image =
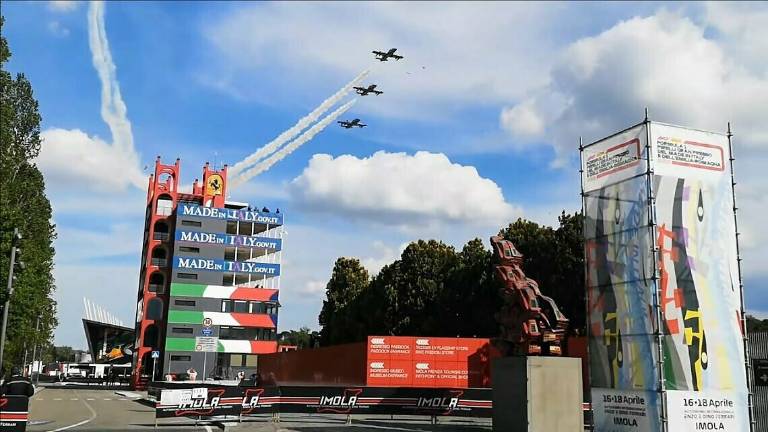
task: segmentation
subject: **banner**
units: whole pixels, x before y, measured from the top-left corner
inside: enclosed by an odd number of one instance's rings
[[[616,431],[659,430],[661,426],[661,389],[666,392],[668,431],[710,430],[749,431],[749,420],[742,331],[740,327],[741,303],[731,180],[729,169],[729,142],[725,135],[648,122],[582,149],[582,183],[584,190],[584,224],[591,383],[596,431]],[[643,142],[650,142],[651,160],[635,164],[632,159],[637,144],[639,158],[644,158]],[[660,364],[664,365],[662,382]]]
[[[237,220],[245,222],[251,222],[274,226],[282,225],[283,221],[283,214],[275,213],[260,212],[256,210],[236,209],[206,207],[194,204],[180,203],[177,208],[177,216],[184,216],[201,217],[226,220]]]
[[[180,242],[203,244],[212,244],[235,247],[244,247],[268,250],[272,252],[281,250],[282,243],[281,239],[254,236],[236,235],[231,235],[193,231],[177,230],[175,236],[175,241]]]
[[[17,432],[25,432],[28,420],[28,410],[29,398],[25,396],[2,396],[0,399],[0,431]]]
[[[255,274],[263,274],[271,277],[280,275],[280,265],[276,264],[247,261],[233,261],[218,259],[197,258],[189,257],[174,257],[174,268],[185,269],[224,272],[244,273]]]
[[[156,404],[156,417],[208,417],[222,415],[247,415],[277,412],[296,413],[377,414],[492,417],[492,389],[411,388],[286,386],[261,388],[253,387],[211,386],[205,387],[160,389],[160,399]],[[157,394],[156,389],[150,392]]]

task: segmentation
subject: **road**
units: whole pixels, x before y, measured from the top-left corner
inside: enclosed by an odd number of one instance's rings
[[[48,387],[31,398],[30,405],[30,421],[27,431],[35,432],[88,431],[153,431],[155,422],[154,409],[140,402],[135,398],[129,398],[116,394],[114,390],[100,389],[75,389],[63,387]],[[441,418],[438,425],[429,425],[429,417],[414,416],[362,415],[352,415],[352,425],[346,425],[346,415],[294,414],[282,414],[280,423],[271,423],[269,415],[247,418],[240,425],[236,422],[214,423],[195,427],[191,419],[160,419],[157,430],[165,432],[188,431],[219,431],[288,432],[350,432],[371,430],[417,432],[422,431],[461,432],[490,431],[490,419]]]
[[[41,391],[30,399],[30,422],[26,431],[34,432],[55,431],[89,431],[152,430],[154,426],[154,410],[136,400],[117,395],[114,390],[96,389],[74,389],[50,387]],[[161,422],[164,426],[160,430],[167,431],[193,430],[202,431],[218,430],[218,427],[194,427],[191,422],[183,427],[170,426],[173,422],[165,419]]]

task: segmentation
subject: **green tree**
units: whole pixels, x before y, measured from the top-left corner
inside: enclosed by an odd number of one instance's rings
[[[336,260],[331,277],[326,287],[326,299],[323,303],[323,307],[319,316],[319,324],[321,325],[320,338],[322,345],[343,343],[357,340],[363,332],[364,323],[357,316],[365,311],[357,311],[353,305],[357,297],[368,288],[370,279],[367,271],[357,258],[341,258]]]
[[[761,320],[751,315],[746,315],[746,325],[748,333],[759,333],[768,332],[768,319]]]
[[[300,330],[292,330],[281,332],[279,339],[280,343],[286,345],[294,345],[301,349],[313,348],[318,340],[319,336],[318,332],[314,331],[307,327],[300,327]]]
[[[553,298],[562,312],[570,321],[570,330],[585,331],[585,305],[586,291],[584,285],[583,240],[582,227],[584,218],[578,213],[570,215],[563,212],[559,218],[559,227],[555,229],[551,227],[542,226],[530,221],[519,219],[500,232],[501,236],[512,241],[520,252],[524,255],[524,271],[528,277],[538,282],[541,292]]]
[[[41,118],[30,82],[20,73],[14,78],[5,68],[11,55],[6,39],[0,36],[0,251],[0,279],[3,284],[0,293],[0,304],[4,304],[8,294],[4,288],[8,273],[12,235],[14,228],[18,228],[24,237],[20,245],[22,253],[20,258],[26,263],[26,270],[17,272],[17,280],[14,285],[15,289],[11,302],[3,367],[21,363],[25,349],[31,352],[33,343],[42,346],[50,343],[52,332],[56,325],[56,307],[51,295],[55,287],[52,273],[54,250],[52,244],[55,237],[55,231],[51,219],[51,206],[45,194],[45,185],[43,176],[32,160],[39,154],[41,144],[40,129]],[[35,324],[38,317],[40,321],[39,331],[35,333]],[[0,17],[0,31],[5,20]]]

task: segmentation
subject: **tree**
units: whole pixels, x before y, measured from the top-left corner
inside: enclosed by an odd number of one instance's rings
[[[747,315],[746,318],[747,333],[759,333],[768,332],[768,319],[761,320],[751,315]]]
[[[281,344],[290,345],[295,345],[299,349],[314,348],[318,340],[319,336],[318,332],[314,331],[307,327],[300,327],[299,331],[295,330],[284,331],[280,333],[279,340]]]
[[[4,284],[8,276],[11,242],[14,228],[18,228],[23,236],[20,246],[22,251],[21,259],[26,265],[26,269],[17,273],[17,280],[14,284],[15,289],[11,302],[3,367],[21,363],[25,349],[31,352],[33,343],[42,346],[50,343],[52,332],[56,325],[55,303],[51,296],[54,286],[52,273],[54,250],[52,244],[55,237],[55,231],[51,219],[51,205],[45,194],[45,184],[42,174],[32,161],[39,153],[41,144],[40,129],[41,118],[30,82],[20,72],[14,79],[5,67],[11,55],[6,39],[0,35],[0,279]],[[0,304],[4,304],[8,294],[4,288],[0,292]],[[35,324],[39,317],[40,323],[39,331],[35,333]],[[5,20],[0,17],[0,30]]]
[[[358,312],[351,305],[359,295],[369,287],[369,275],[358,259],[341,257],[336,260],[331,277],[326,287],[326,299],[323,303],[323,307],[319,316],[319,323],[322,327],[320,334],[321,345],[326,345],[355,341],[361,332],[361,322],[354,317]]]

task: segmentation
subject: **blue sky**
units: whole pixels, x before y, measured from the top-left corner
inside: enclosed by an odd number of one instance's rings
[[[13,54],[8,68],[27,74],[39,99],[46,141],[38,163],[46,177],[58,230],[56,270],[60,325],[56,332],[56,343],[85,346],[80,321],[83,295],[110,310],[128,324],[134,318],[145,190],[142,179],[158,154],[167,162],[182,157],[182,183],[190,184],[206,161],[234,164],[281,133],[364,70],[371,70],[365,82],[379,84],[385,95],[360,98],[345,117],[359,117],[371,126],[359,131],[329,127],[267,171],[231,193],[233,199],[279,208],[286,214],[287,231],[280,328],[315,327],[331,265],[337,256],[358,256],[372,272],[396,258],[404,244],[416,238],[438,238],[457,246],[474,237],[485,239],[518,215],[552,225],[561,210],[578,210],[577,138],[594,139],[639,121],[646,105],[656,120],[721,131],[729,119],[734,124],[748,309],[763,316],[768,312],[768,269],[761,265],[768,257],[768,236],[758,223],[768,209],[768,185],[759,171],[766,161],[768,86],[768,8],[765,3],[553,3],[292,3],[117,2],[104,5],[104,23],[115,74],[110,86],[120,89],[130,133],[115,136],[102,115],[102,87],[89,42],[88,4],[63,2],[4,3],[5,33]],[[401,62],[375,63],[369,51],[396,46],[407,57]]]

